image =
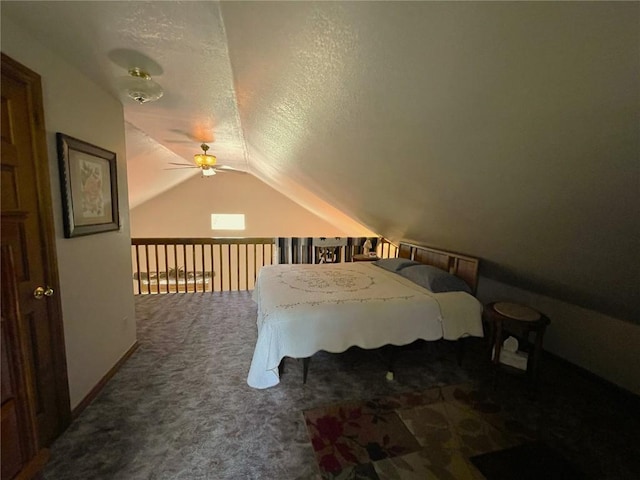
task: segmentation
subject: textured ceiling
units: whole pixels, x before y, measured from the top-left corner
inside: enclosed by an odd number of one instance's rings
[[[214,151],[224,163],[250,172],[318,214],[335,217],[346,225],[350,217],[387,238],[412,240],[481,257],[484,275],[637,322],[640,310],[640,203],[640,97],[638,87],[640,72],[639,3],[592,2],[107,2],[3,2],[1,9],[115,96],[115,77],[125,74],[126,61],[146,62],[167,93],[159,102],[141,106],[124,101],[132,204],[136,205],[167,188],[172,178],[160,169],[168,162],[191,156],[199,138],[215,135]],[[159,167],[153,174],[150,155]]]
[[[27,25],[33,35],[106,90],[122,100],[127,126],[128,180],[132,207],[161,193],[198,171],[165,171],[170,162],[191,161],[194,154],[199,152],[201,141],[212,142],[212,151],[222,163],[243,170],[248,170],[248,166],[236,104],[225,33],[218,2],[119,2],[107,1],[63,2],[1,2],[2,15],[7,15],[18,24]],[[127,75],[128,69],[137,66],[145,69],[164,88],[164,96],[157,102],[140,105],[123,95],[119,89],[119,79]]]

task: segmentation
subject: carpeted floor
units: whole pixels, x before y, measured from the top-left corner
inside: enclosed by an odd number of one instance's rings
[[[575,373],[572,369],[545,357],[542,362],[540,392],[534,399],[522,378],[503,374],[494,388],[483,341],[471,342],[461,368],[457,365],[454,347],[446,342],[415,345],[401,352],[396,361],[396,380],[386,381],[385,359],[375,352],[352,349],[341,355],[318,353],[311,361],[307,385],[302,385],[302,363],[288,358],[286,372],[278,386],[265,390],[250,389],[245,382],[256,339],[256,309],[249,292],[136,296],[139,348],[86,410],[52,446],[52,458],[45,471],[45,479],[173,479],[259,479],[276,480],[321,478],[302,412],[334,404],[420,391],[434,387],[467,383],[495,398],[505,413],[519,419],[538,438],[592,478],[629,479],[640,478],[640,411],[636,397],[630,399]]]

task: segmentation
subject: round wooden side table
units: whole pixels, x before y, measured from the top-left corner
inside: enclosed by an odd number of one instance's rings
[[[503,344],[504,331],[510,328],[522,332],[521,336],[528,344],[531,332],[535,334],[533,345],[528,353],[527,366],[527,373],[534,387],[537,387],[539,362],[542,352],[543,338],[546,327],[550,324],[550,318],[528,306],[510,302],[492,302],[485,306],[484,315],[490,329],[490,337],[493,348],[493,356],[492,361],[496,371],[500,364],[500,355]]]

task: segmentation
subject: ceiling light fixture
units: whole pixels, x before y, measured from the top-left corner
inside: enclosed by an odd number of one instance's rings
[[[208,176],[215,175],[215,170],[213,167],[216,165],[217,159],[215,156],[207,153],[210,147],[206,144],[202,142],[201,146],[203,153],[198,154],[194,155],[194,161],[198,167],[202,169],[203,176]]]
[[[164,92],[162,88],[158,83],[151,79],[150,75],[139,67],[134,67],[129,70],[129,76],[122,77],[121,82],[121,88],[128,96],[140,104],[155,101],[162,97]]]

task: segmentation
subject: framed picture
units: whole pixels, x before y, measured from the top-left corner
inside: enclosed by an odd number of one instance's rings
[[[61,133],[56,133],[64,219],[64,233],[67,238],[116,230],[120,228],[119,219],[116,158],[115,153],[90,144]]]

